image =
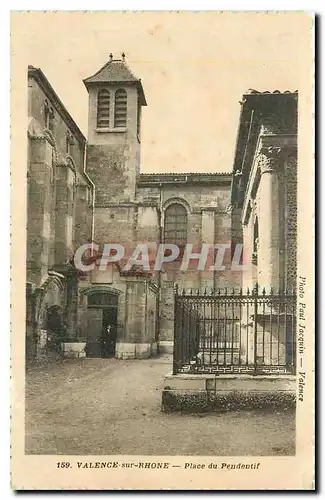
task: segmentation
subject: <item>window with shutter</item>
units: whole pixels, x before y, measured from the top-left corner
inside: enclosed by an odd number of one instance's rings
[[[110,93],[108,90],[104,89],[100,89],[98,93],[97,110],[97,127],[100,128],[109,128],[110,124],[109,122],[110,108]]]
[[[115,98],[114,121],[114,127],[118,128],[122,127],[126,127],[127,119],[127,94],[125,90],[123,89],[118,89],[115,93]]]
[[[165,243],[170,243],[179,245],[181,247],[186,245],[187,239],[187,211],[181,204],[175,203],[168,207],[165,211],[164,238]]]

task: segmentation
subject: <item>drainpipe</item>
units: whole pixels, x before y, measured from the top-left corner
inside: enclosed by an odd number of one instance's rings
[[[86,162],[87,146],[87,142],[85,142],[84,151],[84,159],[83,172],[85,176],[92,186],[93,187],[92,206],[92,214],[91,235],[91,255],[93,256],[94,249],[93,244],[94,246],[94,233],[95,227],[94,223],[95,207],[95,185],[94,183],[88,175],[86,171]]]
[[[144,342],[142,341],[145,340],[146,344],[148,341],[150,345],[150,357],[151,355],[152,345],[150,339],[148,335],[148,290],[148,278],[146,278],[145,281],[145,293],[144,320],[144,339],[143,338],[140,338],[140,342]]]
[[[161,268],[158,272],[157,280],[158,284],[157,306],[156,311],[157,309],[156,329],[157,353],[159,353],[159,349],[160,327],[160,312],[161,290]],[[159,215],[159,222],[158,243],[158,247],[162,242],[162,190],[161,192],[162,183],[159,183],[159,207],[158,211]]]
[[[251,110],[248,132],[244,152],[243,157],[239,171],[241,175],[238,181],[235,182],[236,175],[237,174],[233,173],[232,185],[231,196],[231,203],[235,203],[235,206],[240,206],[245,198],[245,194],[242,190],[244,186],[243,185],[244,178],[243,171],[245,167],[245,163],[247,154],[248,146],[251,136],[253,121],[255,113],[255,109]],[[233,242],[233,227],[234,221],[233,208],[231,211],[231,218],[232,244]],[[237,204],[234,199],[234,193],[238,194],[237,195]],[[241,243],[243,243],[243,233],[241,229]],[[238,241],[238,235],[236,231],[236,244]],[[239,140],[239,135],[238,134],[237,145]],[[247,187],[246,185],[245,192],[246,192]],[[244,247],[242,251],[244,252]],[[233,255],[230,256],[233,257]]]
[[[250,140],[251,132],[255,111],[254,108],[251,112],[249,128],[246,143],[243,158],[241,168],[241,172],[243,172],[244,165],[246,158],[249,140]],[[241,184],[242,180],[242,176],[239,181]],[[242,197],[242,194],[241,195]]]

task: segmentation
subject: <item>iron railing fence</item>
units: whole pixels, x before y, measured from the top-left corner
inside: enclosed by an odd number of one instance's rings
[[[182,290],[175,288],[173,373],[232,373],[241,374],[294,374],[296,362],[296,297],[294,292],[285,290],[278,292],[260,290],[256,287],[251,291],[221,289],[216,292],[197,292]]]

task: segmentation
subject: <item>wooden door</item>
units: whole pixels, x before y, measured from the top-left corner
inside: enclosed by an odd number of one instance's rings
[[[103,346],[103,354],[102,352],[103,357],[111,356],[115,354],[116,341],[117,331],[117,307],[108,307],[103,310],[103,341],[104,339]]]
[[[88,357],[101,357],[102,332],[103,328],[103,313],[101,309],[92,308],[87,310],[87,344],[86,351]]]

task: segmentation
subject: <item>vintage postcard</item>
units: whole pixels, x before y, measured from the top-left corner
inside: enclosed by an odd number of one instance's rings
[[[314,15],[306,12],[31,12],[13,12],[11,18],[12,107],[12,398],[12,488],[16,490],[122,490],[314,490],[314,164],[313,155]]]

